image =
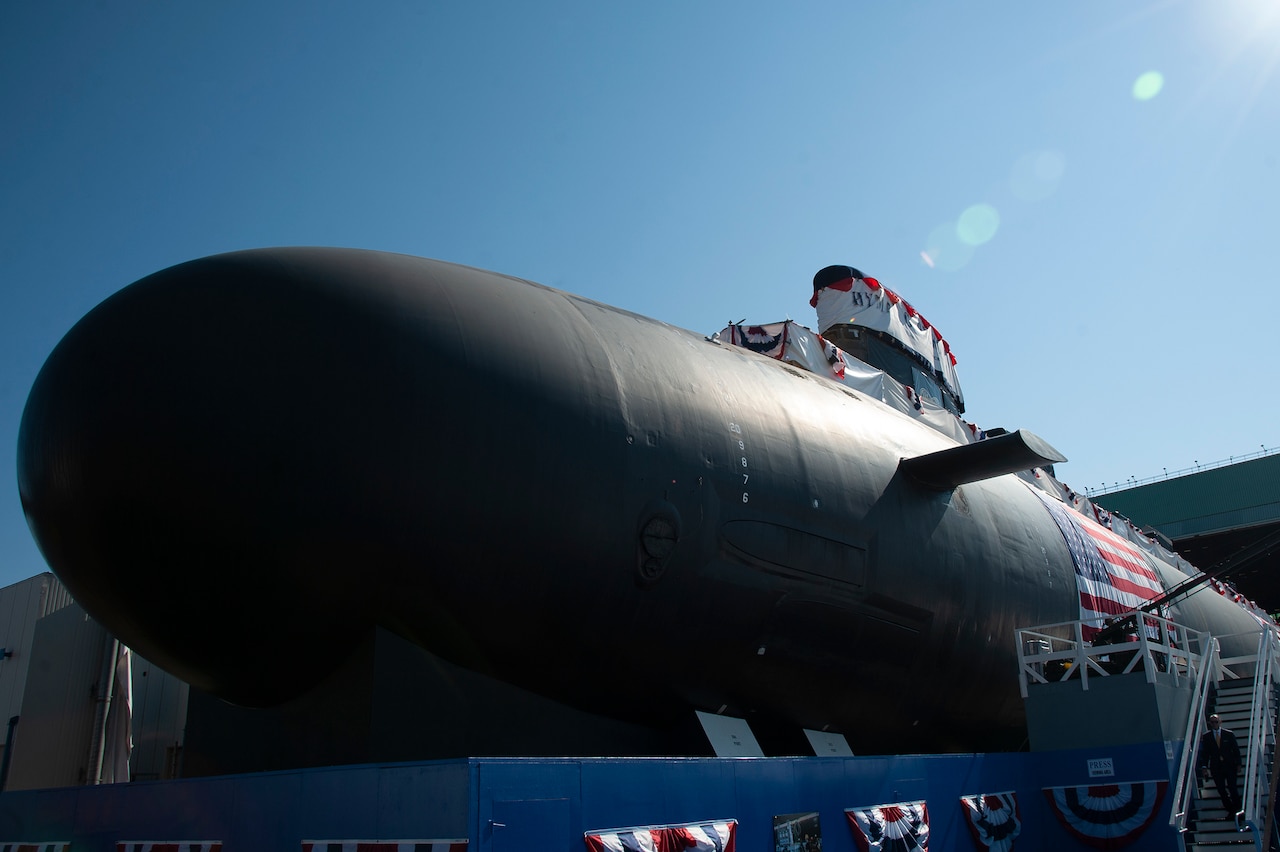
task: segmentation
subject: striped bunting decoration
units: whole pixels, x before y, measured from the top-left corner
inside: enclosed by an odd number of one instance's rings
[[[994,852],[1011,852],[1021,829],[1021,819],[1015,792],[1010,791],[996,794],[980,794],[964,796],[960,799],[966,822],[979,849]]]
[[[1150,781],[1083,786],[1042,788],[1051,809],[1066,830],[1080,842],[1098,849],[1117,850],[1133,842],[1157,819],[1169,781],[1159,779]]]
[[[384,841],[356,840],[307,840],[302,842],[302,852],[466,852],[468,839],[438,839],[436,840],[406,840]]]
[[[861,852],[928,852],[929,822],[927,806],[924,800],[905,802],[844,810],[857,848]]]
[[[698,852],[736,852],[736,819],[709,822],[606,830],[584,833],[584,839],[588,852],[671,852],[688,849]]]
[[[0,852],[69,852],[71,845],[69,841],[37,843],[27,842],[0,842]]]
[[[116,852],[221,852],[222,846],[222,841],[120,841],[116,843]]]

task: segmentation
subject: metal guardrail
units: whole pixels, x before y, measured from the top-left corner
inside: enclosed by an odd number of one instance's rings
[[[1274,630],[1264,629],[1260,631],[1257,659],[1257,666],[1250,717],[1248,746],[1245,763],[1245,789],[1243,795],[1244,821],[1254,834],[1255,848],[1263,849],[1262,822],[1270,802],[1269,790],[1271,771],[1264,759],[1269,751],[1273,751],[1276,737],[1273,719],[1273,688],[1276,681],[1277,657],[1280,647]]]
[[[1203,682],[1198,678],[1189,712],[1183,741],[1184,747],[1177,773],[1169,825],[1181,834],[1187,830],[1187,821],[1197,786],[1195,782],[1197,750],[1202,731],[1209,688],[1213,682],[1223,679],[1250,679],[1254,680],[1245,761],[1245,789],[1242,796],[1244,812],[1243,827],[1251,831],[1255,850],[1265,849],[1263,838],[1269,834],[1272,817],[1268,812],[1271,800],[1267,793],[1275,782],[1275,772],[1280,766],[1266,767],[1266,756],[1274,752],[1276,736],[1273,718],[1273,688],[1280,679],[1280,639],[1274,629],[1259,629],[1257,654],[1218,659],[1218,638],[1212,639],[1209,654],[1202,669]]]
[[[1245,763],[1245,791],[1243,797],[1247,819],[1256,814],[1261,791],[1258,775],[1261,755],[1268,739],[1272,738],[1268,717],[1270,709],[1269,693],[1272,682],[1273,659],[1275,650],[1275,643],[1272,631],[1260,631],[1257,657],[1258,661],[1257,672],[1251,705],[1248,733],[1248,748]]]
[[[1211,637],[1196,677],[1191,704],[1184,733],[1182,753],[1176,776],[1171,813],[1169,824],[1180,834],[1187,830],[1187,821],[1197,786],[1195,782],[1196,750],[1200,721],[1203,717],[1211,685],[1217,681],[1221,672],[1218,640]]]
[[[1166,470],[1161,474],[1147,476],[1140,479],[1132,476],[1124,481],[1115,481],[1110,485],[1104,482],[1099,487],[1088,487],[1084,489],[1085,496],[1091,498],[1105,495],[1156,482],[1224,467],[1241,462],[1269,456],[1280,452],[1280,447],[1268,448],[1261,444],[1261,450],[1202,464],[1197,462],[1192,466],[1170,471]]]
[[[1082,689],[1088,690],[1090,677],[1102,677],[1144,671],[1148,683],[1155,683],[1157,671],[1170,674],[1176,686],[1184,679],[1197,677],[1212,638],[1209,633],[1191,629],[1156,615],[1141,615],[1144,628],[1121,641],[1094,646],[1084,640],[1085,627],[1102,628],[1104,619],[1065,622],[1016,630],[1021,696],[1026,699],[1030,683],[1064,682],[1079,679]]]

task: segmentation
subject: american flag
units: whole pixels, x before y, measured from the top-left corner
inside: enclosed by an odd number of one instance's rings
[[[736,836],[736,820],[721,821],[675,826],[617,829],[585,833],[584,839],[588,852],[673,852],[690,849],[700,852],[734,852]]]
[[[1132,544],[1094,521],[1042,493],[1033,490],[1044,503],[1063,535],[1074,564],[1080,599],[1080,619],[1087,622],[1083,627],[1083,637],[1087,642],[1098,632],[1104,618],[1130,612],[1163,593],[1164,589],[1147,556]]]

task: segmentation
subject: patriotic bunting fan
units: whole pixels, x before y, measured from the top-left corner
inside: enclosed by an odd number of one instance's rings
[[[966,822],[979,849],[995,852],[1010,852],[1021,830],[1021,823],[1015,792],[964,796],[960,799]]]
[[[744,327],[740,325],[730,326],[730,342],[758,353],[780,359],[785,351],[787,339],[787,327],[785,323],[777,323],[766,326],[754,326]]]
[[[735,852],[736,819],[672,826],[655,826],[638,828],[616,829],[585,833],[584,838],[588,852],[675,852],[685,850],[701,852]]]
[[[926,803],[922,800],[911,802],[875,806],[867,808],[849,809],[845,811],[856,846],[862,852],[927,852],[929,827]]]
[[[69,841],[59,842],[0,842],[0,852],[69,852],[71,845]]]
[[[1044,792],[1053,811],[1067,831],[1081,841],[1095,848],[1106,850],[1119,849],[1137,839],[1156,818],[1168,782],[1163,780],[1087,786],[1045,788]]]

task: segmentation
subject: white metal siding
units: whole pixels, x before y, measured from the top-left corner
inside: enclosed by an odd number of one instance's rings
[[[84,784],[88,775],[96,696],[101,689],[98,682],[102,672],[104,650],[110,647],[108,635],[102,627],[90,619],[78,605],[73,604],[37,621],[21,719],[16,731],[7,790],[33,789]]]
[[[40,614],[42,618],[76,602],[68,591],[54,575],[47,573],[41,576],[48,578],[49,583]]]
[[[0,743],[7,733],[8,719],[20,715],[7,790],[83,784],[91,770],[89,766],[96,693],[102,672],[104,650],[111,645],[106,631],[89,617],[52,573],[44,573],[0,590],[0,646],[14,652],[12,657],[0,660]],[[136,781],[174,777],[183,744],[189,686],[136,654],[133,658],[132,725],[134,748],[129,770]],[[117,684],[114,701],[123,702],[127,693]]]
[[[64,588],[50,573],[44,573],[0,590],[0,646],[13,655],[0,660],[0,742],[6,742],[9,719],[21,713],[36,622],[40,616],[51,587]]]
[[[133,780],[161,780],[174,777],[174,765],[183,743],[189,689],[188,685],[135,654],[133,661],[133,736],[134,748],[130,763]]]

